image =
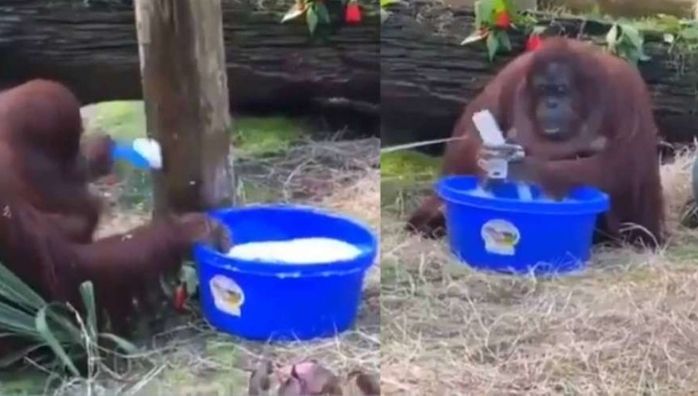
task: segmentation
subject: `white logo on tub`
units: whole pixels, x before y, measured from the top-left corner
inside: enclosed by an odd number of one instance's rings
[[[237,283],[231,279],[222,275],[216,275],[210,279],[209,284],[216,308],[230,315],[241,317],[241,306],[243,305],[245,297],[243,291]]]
[[[505,220],[497,219],[486,222],[481,229],[481,235],[485,244],[485,250],[491,253],[503,255],[515,255],[515,248],[520,239],[520,234],[518,229],[511,223]]]

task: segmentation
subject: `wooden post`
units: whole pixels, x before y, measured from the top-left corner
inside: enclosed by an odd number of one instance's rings
[[[234,203],[234,176],[229,160],[231,119],[230,115],[221,14],[221,0],[136,0],[134,4],[138,36],[142,83],[148,134],[161,144],[163,157],[163,169],[153,173],[155,199],[154,216],[175,212],[198,211]]]

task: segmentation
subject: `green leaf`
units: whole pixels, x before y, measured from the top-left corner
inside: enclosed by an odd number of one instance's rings
[[[25,312],[5,303],[0,303],[0,329],[1,329],[23,336],[36,338],[38,334],[35,329],[34,322],[34,314]]]
[[[314,34],[318,24],[318,16],[315,9],[316,3],[314,3],[311,7],[307,9],[306,14],[306,19],[309,31],[310,31],[311,35]]]
[[[634,47],[641,48],[643,44],[643,38],[638,30],[634,26],[627,24],[621,25],[622,35],[628,38]]]
[[[618,40],[619,27],[617,24],[613,24],[609,31],[607,33],[606,37],[606,41],[610,43],[616,43]]]
[[[692,27],[681,30],[679,34],[680,38],[684,40],[698,40],[698,28],[696,27]]]
[[[504,0],[493,0],[493,9],[495,14],[500,13],[498,12],[509,10],[507,6],[507,2]]]
[[[116,335],[109,333],[100,333],[99,338],[107,339],[112,341],[121,349],[128,354],[134,354],[138,352],[138,348],[132,343]]]
[[[87,329],[90,334],[90,338],[94,339],[97,333],[97,315],[95,303],[94,289],[93,285],[91,281],[85,281],[80,286],[80,293],[86,310],[87,320]]]
[[[80,374],[73,362],[55,336],[49,327],[47,316],[47,311],[53,307],[52,303],[41,308],[38,313],[35,320],[35,325],[37,330],[46,341],[49,346],[57,356],[65,367],[75,376],[80,376]]]
[[[500,45],[504,47],[507,51],[511,51],[512,47],[510,39],[507,33],[503,31],[497,31],[497,35],[498,45]]]
[[[199,284],[198,275],[194,267],[188,266],[183,266],[181,272],[180,279],[184,282],[188,295],[192,295],[197,289]]]
[[[475,17],[474,26],[476,31],[478,31],[483,27],[483,23],[482,6],[481,4],[483,0],[476,0],[474,4],[474,13]]]
[[[494,58],[497,52],[499,46],[499,42],[496,37],[496,36],[491,34],[487,36],[486,45],[487,43],[488,55],[489,59],[491,62]]]
[[[606,37],[606,41],[608,46],[611,51],[614,51],[617,43],[618,41],[618,29],[619,29],[617,24],[614,24],[610,29],[607,34]]]
[[[318,18],[318,23],[325,24],[330,24],[330,16],[327,8],[325,4],[323,3],[317,3],[316,7],[316,11]]]
[[[487,31],[482,31],[478,30],[472,33],[461,42],[460,45],[466,45],[475,42],[479,41],[487,37],[489,32]]]
[[[387,20],[390,15],[390,12],[386,11],[385,9],[381,8],[380,11],[380,22],[383,23]]]
[[[400,3],[400,0],[380,0],[380,7],[386,7],[391,5],[394,4]]]
[[[492,24],[494,17],[494,5],[492,0],[478,0],[475,6],[476,14],[476,28],[480,28],[484,23]]]
[[[307,10],[307,6],[301,8],[298,4],[294,4],[286,13],[283,17],[280,23],[284,23],[290,20],[296,19],[297,18],[301,16]]]
[[[0,264],[0,296],[4,297],[13,302],[21,305],[27,308],[31,308],[37,310],[46,304],[43,298],[40,296],[4,265]]]

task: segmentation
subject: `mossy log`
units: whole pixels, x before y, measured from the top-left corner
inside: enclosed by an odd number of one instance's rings
[[[596,10],[601,13],[611,15],[617,17],[642,17],[655,15],[661,13],[683,17],[690,17],[694,15],[695,0],[663,0],[659,1],[655,0],[539,0],[540,7],[557,8],[564,8],[576,12],[588,12]]]
[[[383,26],[381,37],[381,127],[383,145],[448,137],[459,114],[503,65],[524,51],[526,36],[511,32],[512,50],[509,54],[499,54],[490,63],[484,42],[461,46],[460,42],[471,33],[475,16],[470,8],[457,9],[439,6],[429,1],[417,1],[405,6],[392,7],[392,13]],[[661,33],[646,33],[645,38],[645,51],[652,59],[639,64],[639,68],[652,93],[656,120],[665,139],[670,142],[688,142],[698,135],[697,93],[698,81],[697,57],[670,51]],[[537,16],[539,21],[550,24],[552,30],[566,36],[587,39],[603,44],[610,25],[603,23],[570,18],[551,18],[541,14]],[[440,152],[444,145],[436,145],[424,150],[428,152]]]
[[[378,15],[366,15],[361,25],[337,27],[326,42],[311,39],[304,22],[281,24],[280,20],[288,5],[267,5],[261,10],[260,3],[252,0],[223,1],[223,15],[230,102],[232,110],[272,112],[313,108],[327,111],[338,110],[374,118],[378,117],[380,68],[379,53],[380,21]],[[121,99],[139,99],[142,95],[140,80],[138,47],[133,6],[129,1],[90,1],[86,6],[82,0],[5,0],[0,3],[0,82],[5,87],[30,78],[43,77],[56,79],[69,85],[84,103]]]

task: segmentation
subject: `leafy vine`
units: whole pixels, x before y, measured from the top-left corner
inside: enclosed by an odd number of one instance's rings
[[[505,51],[510,52],[512,48],[508,31],[512,29],[523,30],[530,30],[535,21],[531,16],[522,14],[516,7],[513,1],[509,0],[479,0],[475,2],[475,29],[460,45],[464,45],[485,40],[490,61],[500,52]],[[533,40],[537,40],[540,29],[535,31]]]
[[[478,0],[475,4],[475,23],[474,30],[460,45],[464,45],[486,40],[489,60],[492,61],[499,52],[511,52],[512,48],[508,32],[513,29],[523,32],[528,35],[526,42],[526,50],[535,50],[541,43],[541,37],[547,26],[537,26],[537,20],[531,15],[520,12],[511,0]],[[612,24],[606,35],[606,50],[629,61],[635,65],[639,62],[649,60],[644,51],[644,37],[640,29],[630,23],[624,21],[620,21]],[[693,34],[698,42],[698,26]]]
[[[327,2],[337,1],[341,2],[340,12],[343,13],[345,23],[351,25],[360,24],[362,20],[362,15],[361,6],[357,0],[296,0],[295,2],[282,18],[280,23],[284,23],[304,17],[311,36],[317,32],[319,26],[330,26],[333,19]]]

